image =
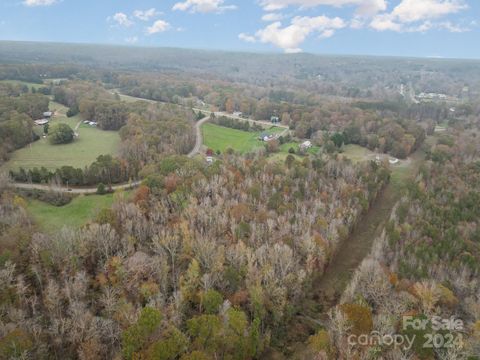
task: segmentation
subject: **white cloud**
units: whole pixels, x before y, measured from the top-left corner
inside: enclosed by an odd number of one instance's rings
[[[237,8],[235,5],[224,5],[225,0],[185,0],[187,1],[175,3],[172,10],[187,11],[194,13],[221,13],[227,10],[233,10]]]
[[[393,1],[383,0],[256,0],[265,12],[261,19],[269,24],[252,35],[244,33],[239,34],[239,39],[251,43],[255,42],[268,43],[280,48],[289,53],[300,52],[302,43],[312,34],[317,34],[319,39],[331,38],[337,30],[348,26],[351,30],[370,28],[377,31],[412,32],[426,32],[433,29],[454,32],[461,32],[468,31],[477,24],[462,26],[451,22],[449,16],[457,13],[468,8],[467,0],[397,0]],[[352,7],[352,16],[347,22],[340,18],[300,16],[293,18],[289,24],[282,24],[282,20],[286,18],[282,11],[290,7],[297,7],[293,10],[304,10],[328,5],[335,8]],[[208,2],[216,0],[188,0],[184,3],[178,3],[188,9],[187,3],[197,1],[204,1]]]
[[[170,29],[171,25],[167,22],[163,20],[157,20],[151,26],[147,28],[147,34],[151,35],[154,34],[164,32]]]
[[[311,33],[320,33],[320,38],[326,38],[334,35],[334,30],[343,28],[347,25],[344,20],[338,17],[334,18],[330,18],[325,16],[311,17],[306,16],[302,17],[297,16],[293,18],[290,25],[282,28],[281,22],[275,22],[256,32],[255,39],[263,43],[270,43],[282,49],[287,53],[296,53],[301,52],[301,45]],[[243,40],[252,40],[248,37]]]
[[[467,6],[463,0],[404,0],[396,7],[395,7],[392,13],[393,17],[404,23],[414,22],[429,19],[434,19],[458,12],[467,8]]]
[[[337,7],[350,6],[355,6],[357,14],[364,15],[373,15],[387,9],[387,0],[260,0],[260,5],[267,11],[271,12],[280,10],[290,6],[297,6],[303,8],[315,7],[324,5]]]
[[[130,20],[126,14],[119,12],[112,16],[109,20],[113,20],[115,22],[119,25],[125,27],[129,27],[133,25],[134,24],[133,21]]]
[[[41,6],[49,6],[54,4],[58,1],[56,0],[24,0],[23,3],[26,6],[32,7]]]
[[[138,42],[138,40],[139,40],[137,36],[131,36],[133,37],[129,37],[125,38],[125,41],[130,44],[134,44]]]
[[[404,30],[407,32],[425,32],[435,27],[435,26],[432,22],[428,21],[424,21],[426,22],[421,23],[418,25],[408,27]]]
[[[450,32],[457,33],[461,33],[471,31],[471,29],[470,28],[454,24],[452,22],[448,21],[447,21],[439,24],[438,23],[439,28],[447,30]]]
[[[243,33],[240,33],[238,36],[239,39],[243,41],[251,43],[255,43],[256,42],[256,38],[254,36]]]
[[[467,31],[449,22],[439,23],[432,23],[431,20],[438,19],[458,12],[467,8],[464,0],[402,0],[400,4],[395,7],[391,13],[385,13],[376,15],[370,23],[370,27],[378,31],[415,32],[424,32],[434,28],[442,28],[454,32]]]
[[[322,39],[326,39],[331,37],[335,34],[335,30],[329,29],[324,31],[320,34],[320,38]]]
[[[361,29],[365,26],[365,22],[364,18],[356,16],[350,22],[350,27],[353,29]]]
[[[133,16],[143,21],[148,21],[152,18],[160,14],[161,13],[157,12],[155,8],[150,8],[152,9],[144,10],[136,10],[133,12]]]
[[[399,32],[402,31],[403,26],[400,24],[394,21],[394,18],[389,14],[382,14],[374,17],[370,24],[370,27],[378,31],[395,31]]]
[[[282,14],[278,13],[268,13],[262,16],[262,20],[266,22],[273,22],[282,20],[284,17]]]

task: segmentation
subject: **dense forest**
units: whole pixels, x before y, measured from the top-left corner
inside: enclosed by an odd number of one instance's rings
[[[65,70],[83,66],[85,74],[91,73],[91,68],[98,68],[137,72],[141,69],[147,72],[177,73],[189,73],[206,77],[220,77],[225,80],[266,86],[303,88],[307,92],[346,97],[388,97],[396,92],[401,83],[406,84],[411,83],[418,92],[428,92],[433,89],[438,92],[462,97],[464,86],[469,88],[467,95],[477,97],[480,91],[479,62],[474,60],[429,59],[346,56],[323,56],[307,54],[247,54],[243,53],[165,48],[143,48],[139,51],[128,47],[72,44],[38,43],[22,43],[1,41],[0,46],[0,63],[9,64],[33,63],[40,68],[46,65],[54,65],[54,69],[37,73],[49,77],[65,77]],[[111,77],[106,70],[104,80]],[[58,75],[52,76],[53,70]]]
[[[1,275],[2,323],[9,325],[0,344],[0,353],[7,356],[27,352],[36,358],[61,357],[74,354],[80,358],[109,358],[121,351],[127,359],[137,355],[147,358],[208,358],[231,355],[235,358],[257,358],[267,346],[281,340],[302,294],[304,284],[314,272],[322,271],[340,241],[348,236],[349,232],[389,177],[387,170],[373,163],[354,166],[349,163],[321,158],[302,163],[293,159],[282,165],[270,164],[261,158],[245,159],[227,155],[212,168],[185,158],[168,158],[162,161],[129,202],[119,197],[113,208],[100,213],[94,222],[81,230],[66,230],[54,235],[35,234],[19,198],[4,188],[2,195],[2,239],[9,239],[10,251],[4,255]]]
[[[381,237],[377,239],[371,254],[360,266],[342,297],[341,305],[332,311],[332,325],[318,336],[328,339],[317,350],[330,356],[349,358],[358,358],[370,353],[394,359],[407,358],[476,359],[480,353],[480,285],[479,281],[480,247],[479,227],[480,173],[478,128],[445,134],[428,149],[427,160],[415,181],[409,184],[408,195],[397,204]],[[464,327],[460,334],[452,331],[451,346],[437,349],[422,346],[427,341],[428,328],[420,332],[411,350],[407,351],[374,345],[362,348],[346,346],[346,338],[353,333],[358,334],[376,331],[381,336],[401,327],[402,317],[408,315],[421,319],[431,319],[433,315],[445,319],[455,318],[462,320]],[[349,319],[352,327],[346,328]]]

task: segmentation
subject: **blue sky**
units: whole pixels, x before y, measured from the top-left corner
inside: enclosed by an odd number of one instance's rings
[[[480,58],[480,1],[474,0],[175,0],[0,0],[0,39],[5,40],[102,43],[142,46],[163,46],[210,49],[292,53],[300,51],[327,54],[357,54],[432,57]]]

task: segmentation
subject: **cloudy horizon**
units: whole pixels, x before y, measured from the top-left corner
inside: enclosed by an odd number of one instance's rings
[[[134,2],[106,0],[99,3],[92,0],[4,0],[0,6],[0,40],[40,41],[171,47],[260,52],[336,54],[427,57],[436,58],[480,58],[480,50],[477,45],[480,30],[478,20],[480,5],[471,0],[256,0],[241,2],[237,0],[193,0],[177,1],[141,0]]]

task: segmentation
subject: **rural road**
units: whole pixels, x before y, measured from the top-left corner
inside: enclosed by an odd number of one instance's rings
[[[254,123],[265,126],[271,126],[271,122],[256,120],[235,116],[231,114],[223,112],[214,112],[193,108],[194,111],[199,111],[208,115],[196,122],[195,126],[196,138],[195,146],[194,147],[187,156],[191,158],[200,153],[203,143],[203,137],[201,127],[204,123],[208,122],[212,113],[217,117],[223,116],[243,121]],[[74,194],[84,194],[84,195],[97,193],[97,187],[79,188],[69,188],[65,186],[55,186],[42,184],[24,183],[12,182],[11,186],[18,189],[30,190],[53,191]],[[136,181],[129,183],[112,186],[112,190],[122,190],[134,188],[140,185],[142,181]],[[289,127],[281,124],[275,124],[275,126],[285,129],[279,136],[285,135],[289,131]],[[82,122],[81,120],[76,126],[75,130],[76,132]]]
[[[68,188],[64,186],[55,186],[43,184],[21,183],[11,183],[11,187],[12,186],[18,189],[29,190],[53,191],[58,192],[74,194],[84,194],[84,195],[97,193],[97,187],[79,188]],[[126,190],[134,188],[140,185],[142,181],[136,181],[131,183],[116,185],[112,186],[112,190]]]

